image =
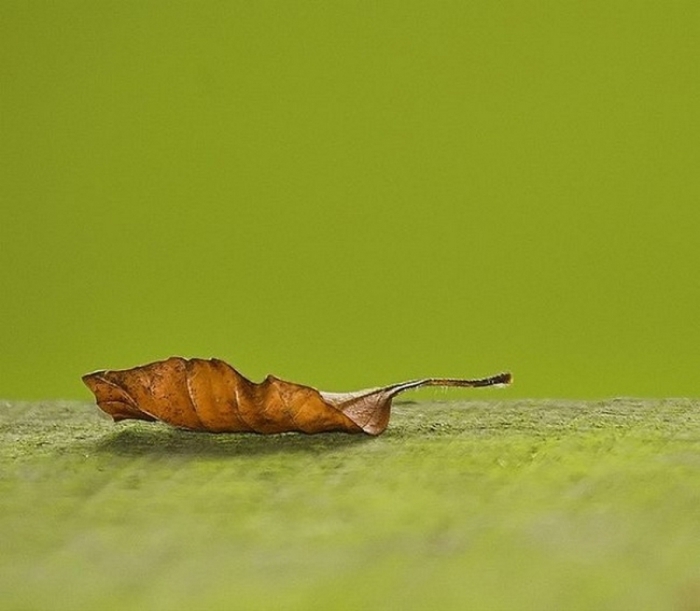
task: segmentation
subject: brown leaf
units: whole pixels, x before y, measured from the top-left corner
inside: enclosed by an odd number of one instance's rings
[[[309,433],[335,431],[380,435],[388,426],[392,399],[400,392],[426,386],[462,386],[477,387],[509,384],[512,378],[509,372],[474,380],[429,378],[347,393],[330,393],[319,391],[311,387],[283,381],[270,375],[261,383],[253,383],[221,360],[172,358],[127,370],[99,371],[85,375],[82,379],[95,395],[99,407],[118,421],[126,419],[159,420],[175,426],[193,430],[215,432],[251,432],[267,434],[294,431]]]

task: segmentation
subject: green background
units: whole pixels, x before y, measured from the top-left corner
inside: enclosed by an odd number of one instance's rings
[[[255,380],[268,373],[331,390],[358,388],[424,375],[471,376],[512,369],[517,385],[498,396],[564,397],[698,395],[700,180],[700,4],[694,1],[506,2],[142,2],[40,2],[4,0],[0,5],[0,397],[89,397],[78,377],[91,369],[129,367],[172,355],[223,357]]]

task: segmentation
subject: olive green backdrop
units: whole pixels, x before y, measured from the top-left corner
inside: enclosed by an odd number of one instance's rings
[[[480,2],[393,1],[379,2],[165,2],[0,2],[0,397],[89,397],[79,378],[87,370],[133,366],[172,355],[223,357],[255,380],[269,372],[334,391],[427,375],[472,376],[513,369],[517,384],[501,396],[699,395],[700,387],[699,265],[700,261],[700,4],[694,1]]]

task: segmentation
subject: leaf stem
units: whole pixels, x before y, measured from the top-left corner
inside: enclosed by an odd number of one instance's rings
[[[504,386],[510,384],[513,378],[511,373],[505,372],[496,375],[483,378],[471,379],[447,378],[428,378],[400,383],[383,388],[392,396],[408,390],[429,386],[460,387],[475,387]]]

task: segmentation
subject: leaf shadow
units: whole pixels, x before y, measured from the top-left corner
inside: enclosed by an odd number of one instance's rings
[[[110,434],[97,441],[93,448],[97,452],[130,457],[143,456],[201,456],[205,457],[260,456],[283,453],[292,454],[320,454],[360,445],[371,441],[372,437],[366,435],[341,433],[326,433],[314,435],[299,433],[287,433],[268,435],[245,433],[203,433],[168,427],[164,425],[136,424]]]

